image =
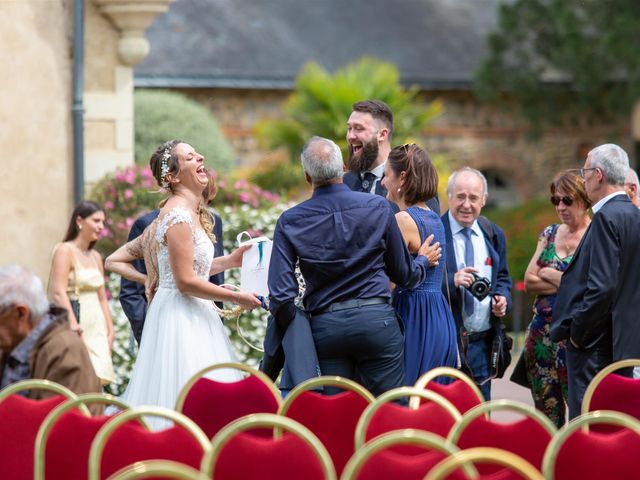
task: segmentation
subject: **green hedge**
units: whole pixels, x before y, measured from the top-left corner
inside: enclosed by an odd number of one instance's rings
[[[204,155],[206,164],[220,172],[227,172],[234,166],[234,154],[229,143],[224,137],[216,120],[208,109],[182,94],[174,92],[159,90],[143,90],[136,90],[134,94],[135,124],[135,159],[138,164],[147,165],[150,157],[157,147],[166,141],[173,139],[180,139],[194,146],[200,153]]]

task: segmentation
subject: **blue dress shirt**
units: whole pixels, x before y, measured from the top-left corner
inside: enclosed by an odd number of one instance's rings
[[[298,261],[306,283],[304,302],[306,311],[313,313],[326,309],[331,303],[360,298],[382,297],[391,298],[389,279],[404,288],[413,288],[423,282],[428,268],[428,260],[420,255],[414,260],[407,249],[389,203],[381,196],[351,191],[345,184],[335,184],[315,188],[312,198],[284,212],[278,220],[274,234],[273,247],[269,271],[270,310],[281,325],[287,325],[295,316],[294,300],[298,292],[298,284],[293,270]]]

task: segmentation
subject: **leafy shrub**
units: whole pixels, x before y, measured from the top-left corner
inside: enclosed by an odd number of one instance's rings
[[[104,389],[110,394],[119,396],[123,394],[129,381],[136,356],[137,350],[129,322],[119,302],[120,286],[120,276],[111,272],[107,277],[106,287],[109,294],[109,305],[114,327],[115,337],[112,352],[112,360],[116,379],[114,383],[108,384]]]
[[[223,135],[217,122],[208,109],[180,93],[158,90],[137,89],[134,94],[135,124],[135,159],[138,164],[147,165],[151,155],[160,144],[172,139],[180,139],[192,145],[199,152],[205,156],[206,164],[221,172],[228,172],[234,164],[234,155],[230,145]]]
[[[218,192],[213,202],[214,205],[247,205],[256,208],[265,208],[269,207],[280,200],[280,196],[269,191],[267,191],[243,179],[237,180],[227,180],[223,178],[218,178],[216,182],[218,186]]]
[[[341,148],[345,159],[347,159],[346,122],[352,110],[352,104],[363,99],[378,99],[386,102],[391,108],[394,114],[394,144],[402,144],[408,136],[419,134],[429,121],[439,115],[442,109],[441,102],[437,100],[426,104],[417,100],[418,88],[414,87],[405,90],[400,83],[399,71],[393,64],[365,57],[330,74],[317,63],[311,62],[306,64],[297,77],[294,91],[289,97],[284,107],[285,120],[263,120],[257,124],[256,131],[259,139],[264,147],[271,149],[287,147],[291,163],[297,163],[304,143],[314,134],[335,140]]]
[[[300,162],[291,162],[288,157],[285,149],[281,149],[267,153],[257,162],[250,166],[243,167],[234,171],[234,176],[241,178],[245,178],[268,191],[281,192],[289,198],[296,198],[309,191],[309,185],[306,183]]]

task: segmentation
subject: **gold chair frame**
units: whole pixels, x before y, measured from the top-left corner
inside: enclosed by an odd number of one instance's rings
[[[34,480],[44,480],[45,476],[45,457],[48,435],[55,424],[63,414],[76,407],[86,416],[91,418],[91,414],[86,405],[97,403],[107,405],[113,405],[119,407],[123,410],[129,409],[129,406],[117,398],[107,394],[97,394],[87,394],[79,395],[76,399],[71,399],[59,405],[49,413],[41,425],[36,437],[34,457]]]
[[[192,420],[178,412],[162,407],[142,406],[122,412],[106,423],[98,432],[91,446],[89,457],[89,480],[100,480],[100,468],[101,458],[104,448],[109,437],[115,430],[127,422],[134,419],[138,419],[144,416],[154,416],[164,418],[172,421],[186,430],[198,441],[203,450],[203,457],[206,456],[211,449],[211,443],[204,433]]]
[[[486,447],[478,447],[459,451],[450,457],[443,460],[436,465],[424,478],[424,480],[444,480],[451,472],[457,468],[471,465],[476,462],[497,464],[506,467],[522,476],[527,480],[545,480],[545,477],[532,465],[520,456],[502,449]],[[477,470],[473,467],[474,472],[469,475],[469,470],[464,470],[468,477],[473,479],[480,478]]]
[[[554,480],[554,468],[560,449],[563,444],[572,433],[581,428],[587,433],[590,424],[605,424],[623,427],[633,430],[636,434],[640,435],[640,421],[632,416],[620,412],[604,410],[598,410],[577,417],[560,429],[558,431],[546,449],[543,460],[542,471],[545,479],[550,480]]]
[[[417,380],[414,387],[420,389],[426,389],[429,382],[440,376],[444,376],[462,381],[470,387],[476,395],[478,399],[482,404],[485,400],[479,388],[472,379],[462,372],[460,370],[449,367],[436,367],[422,374]],[[410,401],[410,407],[415,408],[417,407],[416,403],[419,403],[419,399],[413,397]]]
[[[0,390],[0,403],[12,394],[25,390],[31,390],[35,389],[48,391],[62,395],[70,399],[76,399],[77,395],[65,386],[49,380],[41,379],[28,379],[11,384]]]
[[[181,389],[177,398],[175,411],[182,412],[187,395],[192,386],[207,373],[217,370],[226,369],[233,369],[242,371],[250,375],[255,376],[265,384],[273,394],[279,408],[282,406],[282,397],[280,392],[271,379],[262,372],[252,367],[236,362],[226,362],[208,366],[195,373],[186,383]]]
[[[365,387],[352,380],[338,376],[320,376],[308,380],[294,387],[285,398],[279,408],[278,415],[285,416],[294,400],[303,393],[311,390],[317,387],[332,386],[341,388],[346,391],[350,391],[358,394],[370,404],[376,399]]]
[[[406,397],[417,397],[431,401],[441,406],[452,416],[454,423],[459,421],[462,418],[459,412],[451,402],[439,394],[430,390],[418,389],[411,387],[401,387],[387,391],[382,394],[367,407],[361,416],[356,428],[354,441],[356,451],[362,447],[365,443],[366,429],[371,419],[378,409],[384,404],[396,399]],[[410,409],[416,410],[419,408],[409,406]]]
[[[274,430],[284,430],[294,434],[303,441],[313,450],[321,464],[326,480],[337,480],[335,469],[329,453],[317,437],[308,429],[294,420],[279,415],[266,413],[258,414],[252,414],[239,418],[222,429],[212,439],[211,448],[205,455],[201,464],[201,470],[207,477],[211,478],[222,447],[235,435],[249,429],[260,428],[274,428]]]
[[[625,360],[617,361],[607,366],[597,373],[595,377],[592,379],[587,388],[584,395],[581,407],[581,414],[585,414],[589,413],[590,404],[596,389],[603,379],[608,375],[622,368],[640,366],[640,359],[627,359]]]
[[[158,476],[164,476],[168,478],[186,480],[212,480],[200,471],[195,469],[191,466],[168,460],[149,460],[145,461],[137,462],[122,469],[110,476],[107,480],[135,480]]]
[[[456,446],[449,443],[443,438],[433,433],[415,429],[403,429],[385,433],[375,438],[368,442],[361,448],[357,450],[347,463],[339,480],[356,480],[362,468],[368,459],[380,451],[392,446],[405,445],[410,445],[420,447],[424,447],[431,450],[437,450],[450,456],[460,450]]]
[[[456,444],[465,428],[473,421],[480,416],[484,414],[486,419],[490,419],[490,413],[494,411],[511,411],[523,414],[525,416],[534,420],[542,427],[553,437],[557,430],[554,424],[543,414],[529,405],[516,401],[505,399],[502,399],[485,402],[467,411],[462,417],[452,428],[447,438],[451,443]]]

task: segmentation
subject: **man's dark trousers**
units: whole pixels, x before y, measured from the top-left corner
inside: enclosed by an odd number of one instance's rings
[[[606,335],[599,343],[588,348],[579,349],[575,348],[568,340],[566,346],[566,359],[568,378],[568,400],[569,418],[573,419],[581,414],[581,404],[588,386],[591,381],[597,374],[601,370],[612,362],[611,335]]]
[[[404,339],[401,324],[392,306],[388,304],[377,304],[312,315],[311,326],[322,374],[342,376],[346,378],[353,378],[357,375],[363,385],[375,396],[379,395],[391,389],[402,386],[404,382]],[[334,393],[331,388],[326,393]]]

